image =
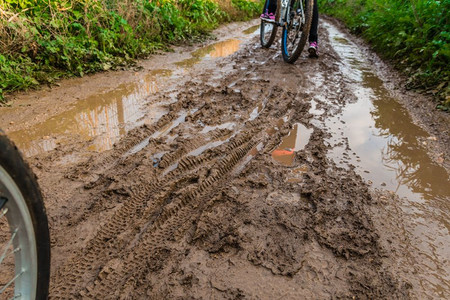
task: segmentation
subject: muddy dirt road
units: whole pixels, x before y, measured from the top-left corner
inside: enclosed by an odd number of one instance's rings
[[[260,49],[257,31],[258,21],[228,25],[215,32],[219,39],[204,45],[178,48],[172,53],[159,55],[141,63],[136,70],[106,73],[62,82],[60,87],[16,96],[11,107],[0,108],[0,124],[28,157],[43,190],[50,221],[52,240],[52,266],[51,299],[132,299],[427,299],[450,298],[449,179],[449,116],[443,113],[426,114],[429,108],[422,97],[398,89],[400,79],[358,41],[329,19],[320,25],[321,57],[314,61],[304,56],[294,65],[283,64],[278,44],[270,49]],[[411,115],[404,104],[414,108]]]

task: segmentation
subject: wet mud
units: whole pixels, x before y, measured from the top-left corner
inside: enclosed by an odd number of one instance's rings
[[[203,47],[179,49],[156,65],[151,74],[145,61],[138,80],[71,103],[65,112],[51,111],[43,122],[33,121],[29,127],[11,124],[10,117],[2,116],[1,123],[27,156],[43,190],[50,222],[52,245],[52,274],[50,292],[51,299],[415,299],[449,298],[448,251],[448,170],[445,159],[447,151],[430,151],[424,142],[431,142],[438,149],[445,149],[445,140],[430,129],[416,125],[395,95],[376,74],[387,71],[370,67],[370,55],[366,47],[328,19],[321,29],[321,58],[310,60],[304,55],[293,65],[283,63],[278,43],[269,49],[259,47],[257,21],[222,28],[216,34],[223,37]],[[364,122],[353,106],[361,106],[374,121]],[[380,138],[380,143],[366,144],[374,139],[364,133],[374,131]],[[387,121],[383,109],[400,113]],[[409,133],[394,121],[399,119],[409,128]],[[348,62],[345,50],[356,51]],[[435,181],[425,174],[438,174]],[[360,150],[365,146],[374,151]]]

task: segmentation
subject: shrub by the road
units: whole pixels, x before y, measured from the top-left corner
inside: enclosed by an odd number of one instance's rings
[[[450,0],[319,0],[319,8],[322,12],[336,17],[344,21],[353,32],[360,34],[385,58],[389,59],[401,70],[409,76],[408,86],[412,88],[420,88],[425,89],[439,96],[444,103],[443,109],[449,109],[450,88],[449,84],[450,72]]]
[[[6,92],[26,89],[44,83],[51,83],[62,77],[73,76],[82,76],[87,73],[115,68],[131,63],[137,58],[144,57],[158,50],[165,49],[171,44],[201,36],[215,28],[221,23],[234,20],[244,20],[256,16],[261,10],[262,1],[243,0],[103,0],[0,0],[0,103]]]

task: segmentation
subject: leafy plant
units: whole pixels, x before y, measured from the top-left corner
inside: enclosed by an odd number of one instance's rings
[[[409,76],[408,87],[425,89],[430,91],[443,101],[444,106],[448,105],[450,70],[450,1],[424,0],[319,0],[319,9],[323,12],[337,17],[345,22],[353,32],[360,34],[384,57],[391,60],[399,69]]]
[[[229,14],[239,10],[238,19],[243,20],[255,15],[259,4],[250,0],[232,1],[237,3],[235,8],[228,6],[229,0],[222,1],[212,0],[135,0],[131,1],[103,0],[0,0],[0,101],[4,101],[4,93],[35,87],[43,83],[50,83],[62,77],[81,76],[88,73],[111,69],[134,63],[135,59],[149,55],[159,49],[167,49],[171,43],[194,38],[215,28],[221,23],[230,20]]]

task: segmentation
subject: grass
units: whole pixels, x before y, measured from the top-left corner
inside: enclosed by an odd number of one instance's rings
[[[170,45],[203,36],[224,22],[249,19],[261,12],[262,1],[241,0],[88,0],[0,0],[0,102],[5,100],[5,94],[36,87],[42,84],[50,84],[63,77],[80,76],[89,73],[112,69],[133,64],[136,59],[148,56],[158,50],[168,49]]]
[[[343,21],[355,33],[362,35],[382,57],[389,60],[400,70],[409,77],[407,88],[421,89],[433,94],[438,102],[438,108],[445,110],[450,110],[450,0],[434,0],[319,0],[319,7],[322,13],[334,16]]]

